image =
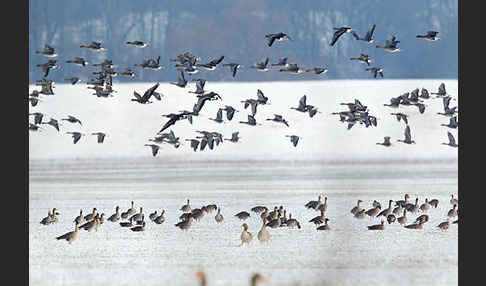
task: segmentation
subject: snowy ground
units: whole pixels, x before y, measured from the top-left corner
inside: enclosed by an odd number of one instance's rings
[[[439,125],[448,123],[448,118],[435,114],[442,111],[442,99],[428,99],[426,112],[420,115],[416,107],[406,107],[395,110],[383,106],[392,97],[423,87],[434,93],[443,81],[449,94],[457,98],[457,80],[401,80],[327,81],[308,82],[244,83],[206,83],[206,89],[221,94],[223,101],[208,102],[192,126],[186,121],[179,122],[171,129],[182,139],[195,137],[195,130],[219,131],[228,139],[233,131],[240,131],[241,142],[236,144],[227,141],[213,150],[195,152],[186,144],[177,149],[163,144],[158,156],[153,158],[148,147],[144,147],[167,120],[160,115],[191,108],[195,101],[193,82],[186,90],[162,82],[158,90],[165,95],[160,102],[142,106],[130,101],[134,90],[142,93],[154,83],[115,84],[114,89],[118,91],[113,98],[97,98],[83,85],[57,85],[54,93],[29,110],[42,112],[57,119],[73,114],[83,122],[83,126],[62,121],[61,133],[44,124],[45,131],[29,133],[29,285],[132,285],[136,283],[147,285],[198,285],[193,272],[206,270],[209,285],[247,285],[251,273],[260,272],[269,278],[268,285],[458,285],[458,225],[452,225],[446,233],[435,227],[446,218],[451,194],[458,195],[457,149],[440,144],[447,141],[447,131],[452,132],[459,143],[457,131]],[[386,225],[383,232],[369,232],[365,226],[379,223],[379,219],[356,220],[349,212],[360,198],[367,210],[376,199],[386,208],[388,199],[399,200],[408,192],[412,201],[418,196],[420,205],[427,197],[440,199],[439,207],[429,211],[430,219],[421,231],[406,230],[396,224]],[[125,211],[133,199],[137,208],[142,206],[146,215],[156,210],[166,209],[166,223],[159,225],[149,222],[145,233],[135,233],[106,221],[95,234],[82,231],[72,246],[53,238],[73,229],[73,221],[81,207],[86,214],[95,207],[109,217],[117,205]],[[272,208],[281,205],[302,223],[302,229],[270,229],[271,242],[263,246],[255,239],[249,247],[238,248],[241,222],[232,215],[259,204]],[[188,197],[193,207],[214,203],[221,207],[226,221],[218,226],[214,220],[215,213],[208,214],[186,234],[173,226],[180,214],[179,208]],[[371,114],[379,118],[378,127],[355,126],[350,130],[330,112],[346,110],[339,102],[352,102],[356,98],[369,107]],[[332,230],[326,233],[317,232],[309,220],[318,214],[303,207],[310,200],[315,200],[320,192],[328,197],[328,216]],[[256,89],[261,89],[272,104],[259,107],[256,120],[263,125],[254,127],[238,123],[247,119],[248,110],[243,109],[241,99],[256,98]],[[396,143],[396,139],[403,139],[404,125],[388,113],[397,111],[407,113],[415,145]],[[94,136],[85,136],[75,146],[66,131],[105,132],[109,135],[103,144],[97,144]],[[291,109],[305,93],[308,101],[322,112],[313,118]],[[233,105],[238,111],[232,121],[219,124],[210,120],[223,105]],[[39,222],[55,206],[61,213],[59,223],[43,227]],[[246,222],[256,237],[261,221],[253,214]],[[290,128],[268,120],[274,113],[283,115],[289,122]],[[285,134],[295,134],[303,137],[295,149]],[[374,143],[382,142],[384,136],[391,136],[394,146],[387,148]],[[459,103],[451,100],[451,107]]]
[[[415,106],[393,109],[383,106],[389,99],[422,87],[436,93],[440,83],[444,82],[448,93],[458,99],[457,80],[330,80],[303,82],[221,83],[207,82],[205,88],[221,95],[224,100],[207,102],[199,116],[195,117],[192,126],[186,119],[169,128],[186,144],[177,149],[164,143],[157,158],[152,159],[150,148],[142,146],[152,139],[168,119],[160,115],[185,110],[191,110],[196,100],[195,95],[186,92],[195,88],[193,81],[184,89],[162,82],[157,91],[165,94],[161,101],[156,101],[152,104],[143,105],[130,101],[134,91],[142,93],[155,83],[114,84],[114,89],[118,91],[113,98],[97,98],[84,84],[70,85],[58,84],[54,90],[55,95],[48,96],[35,107],[30,107],[31,112],[38,111],[47,114],[45,121],[50,117],[60,120],[69,114],[81,119],[83,126],[59,120],[61,133],[46,124],[43,132],[30,132],[29,154],[31,159],[50,158],[145,157],[149,160],[163,160],[168,157],[188,160],[225,158],[266,159],[270,158],[279,159],[364,159],[429,158],[440,159],[457,157],[457,149],[440,144],[447,141],[447,131],[451,131],[459,142],[457,131],[440,125],[450,123],[448,118],[435,113],[443,111],[442,99],[430,99],[425,102],[427,106],[425,113],[421,115]],[[367,128],[363,125],[356,125],[350,130],[346,130],[347,124],[339,122],[339,117],[330,113],[348,109],[338,103],[353,102],[358,99],[370,108],[370,114],[378,117],[378,127]],[[240,131],[241,143],[233,144],[227,141],[213,150],[194,152],[185,140],[199,135],[195,130],[217,131],[230,138],[232,132]],[[246,121],[250,110],[243,108],[242,100],[256,97],[257,89],[261,89],[271,104],[259,106],[255,118],[262,126],[248,126],[237,121]],[[389,112],[400,112],[408,114],[412,137],[417,145],[396,144],[396,139],[403,139],[405,124],[396,120]],[[229,104],[239,110],[231,121],[220,124],[208,119],[216,116],[217,109]],[[75,146],[66,131],[77,131],[88,133],[101,131],[108,134],[104,144],[97,144],[95,136],[89,135],[82,138]],[[318,107],[322,113],[312,117],[289,108],[297,106],[299,99],[307,94],[307,103]],[[281,114],[289,123],[290,127],[264,119],[273,118],[273,114]],[[383,136],[390,136],[395,145],[389,149],[374,143],[383,141]],[[285,135],[294,134],[302,137],[296,149]],[[459,101],[451,101],[450,107],[457,105]]]

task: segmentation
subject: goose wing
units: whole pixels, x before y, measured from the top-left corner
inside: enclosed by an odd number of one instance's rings
[[[448,132],[447,136],[448,134],[449,144],[452,145],[456,145],[455,139],[451,133],[449,132]]]

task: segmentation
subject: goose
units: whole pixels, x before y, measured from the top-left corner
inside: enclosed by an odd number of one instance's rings
[[[377,216],[378,217],[382,216],[382,215],[386,217],[387,216],[392,213],[393,209],[392,208],[392,204],[393,200],[389,200],[389,207],[386,209],[380,212]]]
[[[384,230],[384,220],[381,220],[381,223],[376,225],[367,226],[368,230]]]
[[[38,64],[35,66],[40,67],[41,67],[43,72],[43,77],[47,77],[51,69],[56,70],[58,70],[60,67],[55,63],[58,61],[54,60],[50,60],[46,63],[42,64]]]
[[[137,226],[130,228],[132,231],[136,232],[140,232],[145,231],[146,223],[144,222],[142,222],[142,225]]]
[[[374,207],[370,209],[365,212],[368,216],[373,217],[374,217],[380,212],[381,208],[380,206],[375,206],[377,207]]]
[[[220,207],[219,209],[218,207],[217,214],[215,215],[215,219],[217,223],[221,223],[223,220],[224,219],[221,213]]]
[[[81,121],[77,118],[71,115],[68,115],[67,118],[62,118],[61,120],[70,122],[71,123],[79,123],[82,127],[82,125]]]
[[[416,38],[422,38],[428,41],[436,41],[441,39],[437,37],[436,37],[439,32],[435,31],[426,31],[428,32],[424,35],[416,35]]]
[[[105,138],[107,135],[105,133],[101,132],[93,132],[95,133],[91,133],[91,135],[96,135],[97,137],[97,143],[101,144],[102,143],[103,143]]]
[[[287,121],[281,116],[283,115],[274,114],[274,118],[269,118],[265,119],[268,121],[268,120],[276,122],[280,122],[284,124],[288,127],[289,127],[289,125]]]
[[[158,218],[157,211],[156,209],[154,212],[154,213],[149,214],[149,219],[152,221],[154,221],[157,216]]]
[[[216,69],[218,64],[224,59],[224,56],[219,56],[221,57],[211,60],[209,63],[205,64],[195,64],[194,67],[203,68],[207,70],[214,70]]]
[[[258,240],[262,243],[268,243],[268,242],[270,238],[270,234],[266,228],[267,224],[267,219],[265,218],[264,217],[262,226],[257,235]]]
[[[364,41],[369,43],[373,43],[376,41],[372,39],[372,38],[374,30],[375,30],[376,24],[372,24],[374,25],[368,30],[366,34],[363,38],[359,37],[359,35],[354,31],[351,32],[354,37],[358,40]]]
[[[277,218],[275,219],[270,220],[266,225],[267,226],[273,228],[277,228],[281,226],[281,217],[280,213],[277,213]],[[266,220],[269,218],[265,217],[264,220]]]
[[[429,220],[429,216],[425,214],[422,215],[416,218],[415,223],[421,223],[419,222],[423,223],[427,222]]]
[[[258,70],[256,71],[267,72],[269,70],[267,66],[268,64],[269,59],[267,56],[262,62],[258,62],[254,65],[249,67],[250,68]]]
[[[331,229],[328,223],[329,219],[327,217],[324,222],[325,222],[325,224],[317,227],[316,229],[317,231],[324,230],[329,230]]]
[[[261,213],[267,210],[268,210],[268,208],[264,206],[256,206],[252,208],[251,207],[251,211],[257,213]]]
[[[48,210],[48,214],[46,218],[45,216],[41,221],[40,224],[47,225],[52,223],[52,216],[50,210]]]
[[[206,211],[205,209],[207,208],[203,207],[201,209],[197,209],[197,208],[192,210],[191,212],[191,216],[197,221],[201,221],[200,220],[204,215]]]
[[[148,89],[144,92],[143,96],[142,96],[135,91],[133,93],[135,98],[132,98],[131,101],[133,101],[137,102],[141,104],[145,104],[152,103],[152,102],[148,100],[152,97],[150,96],[158,97],[161,95],[154,91],[159,87],[160,83],[156,83],[155,85]]]
[[[384,46],[376,45],[376,48],[382,48],[385,50],[389,52],[399,52],[400,50],[396,45],[401,42],[395,39],[397,38],[395,36],[391,36],[393,37],[388,38]]]
[[[445,126],[453,129],[457,129],[458,127],[457,116],[456,116],[449,118],[449,124],[441,124],[441,126]]]
[[[289,214],[289,219],[286,220],[286,226],[290,228],[298,227],[296,228],[300,229],[301,228],[300,224],[296,219],[292,218],[292,216],[293,215]]]
[[[210,204],[206,206],[207,211],[210,213],[212,213],[212,211],[216,211],[218,208],[216,204]]]
[[[408,225],[403,226],[408,229],[423,229],[423,222],[421,221],[418,223],[417,223],[412,224]]]
[[[407,125],[405,129],[405,130],[404,134],[405,138],[404,140],[397,139],[399,140],[396,141],[401,142],[408,144],[415,144],[415,141],[413,140],[411,140],[411,134],[409,125]]]
[[[223,123],[222,114],[222,110],[223,112],[222,108],[219,108],[216,115],[216,118],[210,118],[208,119],[214,121],[218,123]]]
[[[397,119],[397,121],[401,122],[400,121],[402,118],[403,120],[405,123],[406,124],[408,124],[408,115],[401,113],[390,113],[391,115],[395,115]]]
[[[290,137],[291,143],[292,143],[294,147],[296,147],[300,139],[300,137],[296,135],[285,135],[285,137]]]
[[[155,144],[144,144],[144,146],[152,147],[151,148],[153,158],[154,157],[156,156],[160,148],[160,146]]]
[[[401,204],[397,204],[399,205],[393,209],[393,214],[398,215],[400,215],[402,212],[403,208]]]
[[[410,198],[409,194],[405,194],[404,196],[404,200],[400,200],[395,202],[397,206],[399,205],[403,207],[405,207],[408,203],[408,199]]]
[[[176,224],[174,225],[182,230],[187,230],[191,227],[193,218],[191,217],[193,216],[188,216],[188,218],[187,219]]]
[[[274,42],[274,41],[278,41],[291,40],[290,36],[282,32],[278,32],[280,33],[273,34],[269,34],[265,35],[266,40],[267,38],[267,43],[270,48]]]
[[[407,220],[406,214],[406,210],[404,208],[403,212],[403,216],[402,216],[397,219],[400,225],[403,226],[406,224]]]
[[[439,203],[440,202],[436,199],[431,199],[433,200],[429,201],[429,203],[432,207],[437,208],[437,207]]]
[[[243,65],[241,65],[237,63],[231,63],[227,64],[223,64],[222,66],[228,66],[230,69],[232,73],[232,77],[234,78],[236,74],[238,69],[243,68]]]
[[[170,84],[172,84],[182,88],[186,87],[187,83],[187,81],[185,80],[183,71],[180,71],[178,77],[178,81],[176,82],[170,82]]]
[[[336,30],[333,35],[333,37],[331,41],[330,46],[333,46],[342,35],[346,33],[352,33],[353,31],[354,30],[350,27],[333,27],[333,30]]]
[[[430,209],[430,205],[428,201],[428,198],[426,198],[425,201],[425,203],[420,206],[420,210],[424,212],[426,212]]]
[[[94,219],[97,214],[96,211],[98,210],[95,208],[94,207],[92,213],[89,214],[84,217],[85,221],[90,221]]]
[[[121,227],[132,227],[133,225],[133,219],[134,218],[130,217],[129,222],[121,222],[119,223]]]
[[[355,60],[359,61],[363,63],[365,63],[369,66],[372,61],[369,57],[369,55],[365,54],[360,54],[360,57],[354,57],[349,59],[351,60]]]
[[[458,204],[458,199],[454,198],[454,194],[451,194],[451,197],[450,204],[455,205],[453,204]]]
[[[119,220],[120,220],[119,206],[116,206],[115,211],[115,213],[108,218],[108,221],[115,222]]]
[[[449,210],[447,216],[451,218],[453,218],[457,216],[457,204],[454,204],[452,209]]]
[[[85,61],[84,58],[80,57],[75,57],[75,58],[71,60],[67,60],[66,63],[72,63],[80,66],[84,66],[83,67],[87,65],[89,63]]]
[[[360,208],[360,202],[361,204],[362,200],[358,200],[357,202],[357,206],[353,207],[350,212],[353,214],[353,215],[362,210],[361,206]]]
[[[381,208],[381,203],[375,200],[374,200],[372,205],[373,207],[377,207]]]
[[[386,136],[384,138],[384,142],[382,143],[379,142],[375,144],[379,145],[382,145],[388,147],[392,145],[390,141],[390,138],[392,137]]]
[[[307,71],[297,66],[297,64],[293,63],[292,64],[288,64],[288,66],[286,68],[278,70],[280,71],[278,72],[287,72],[293,74],[300,74],[305,72]]]
[[[155,218],[154,222],[158,224],[162,224],[165,220],[164,214],[165,212],[165,210],[162,210],[160,215]]]
[[[141,48],[149,47],[150,45],[149,43],[145,43],[141,41],[128,41],[127,40],[126,45],[130,45]]]
[[[140,220],[142,218],[143,214],[143,207],[140,207],[140,209],[139,213],[137,213],[131,216],[131,218],[135,221]]]
[[[280,57],[277,63],[273,64],[270,65],[273,66],[280,66],[284,67],[288,66],[287,60],[289,59],[286,57]]]
[[[313,67],[314,68],[306,69],[305,72],[312,72],[316,74],[328,73],[328,69],[327,68]]]
[[[244,229],[243,230],[240,236],[241,242],[240,247],[244,245],[242,244],[246,244],[245,243],[249,245],[253,238],[253,235],[249,232],[248,231],[248,225],[245,223],[244,223],[240,226]]]
[[[185,212],[189,212],[191,211],[190,202],[189,204],[189,199],[187,199],[187,204],[183,205],[180,209],[181,211]]]
[[[366,71],[370,71],[373,74],[374,78],[377,78],[378,73],[383,79],[383,73],[384,69],[380,67],[370,67],[365,69]]]
[[[317,208],[317,210],[322,210],[326,211],[327,209],[327,197],[324,198],[324,203],[319,204]]]
[[[250,214],[249,213],[245,211],[242,211],[238,213],[234,216],[237,217],[241,220],[246,220],[249,216],[250,218]]]
[[[437,227],[438,227],[442,230],[440,231],[447,231],[450,225],[450,218],[447,218],[447,221],[445,222],[440,223]]]
[[[42,51],[38,51],[38,50],[34,53],[43,55],[47,57],[57,57],[58,55],[59,54],[55,53],[55,49],[51,46],[46,44],[44,46],[44,50]]]
[[[310,220],[309,221],[309,222],[313,222],[315,225],[319,225],[323,223],[324,223],[325,219],[325,212],[322,208],[321,210],[321,214],[320,215],[315,217]]]
[[[355,219],[356,218],[361,219],[365,217],[366,215],[366,210],[364,209],[362,209],[358,211],[354,214]]]
[[[96,51],[105,51],[106,49],[102,47],[101,46],[101,42],[98,42],[92,41],[91,44],[87,45],[80,45],[80,48],[87,48]]]
[[[134,207],[134,203],[135,202],[131,201],[131,209],[130,207],[127,211],[127,217],[136,213],[136,209]],[[123,214],[122,217],[123,218],[125,218],[127,218],[125,217],[123,217]]]
[[[130,77],[135,77],[136,75],[136,73],[132,71],[130,67],[126,67],[122,73],[119,74]]]
[[[93,220],[91,220],[80,226],[80,228],[81,228],[89,232],[90,232],[94,229],[96,232],[99,224],[99,214],[96,214],[96,215]]]
[[[406,207],[407,211],[412,212],[410,213],[416,214],[418,212],[419,208],[418,201],[420,199],[416,198],[416,200],[415,204],[411,205],[413,204],[408,204]]]
[[[449,141],[448,143],[442,143],[443,145],[447,145],[453,147],[458,147],[458,145],[457,145],[453,136],[450,132],[447,132],[448,137]]]
[[[309,201],[305,206],[306,208],[311,209],[311,208],[315,210],[317,210],[318,205],[322,204],[321,203],[321,195],[319,195],[317,201]]]
[[[49,118],[51,119],[47,122],[41,122],[41,124],[47,124],[53,126],[58,132],[59,130],[59,124],[57,120],[53,118]]]
[[[255,118],[253,117],[255,116],[249,115],[248,116],[248,120],[247,122],[243,121],[239,121],[239,123],[247,124],[251,126],[262,125],[257,123]]]
[[[136,220],[136,224],[138,225],[142,225],[145,221],[144,218],[144,214],[142,214],[141,218]]]
[[[69,232],[60,236],[56,237],[57,240],[66,240],[70,244],[77,238],[79,231],[78,224],[76,221],[74,231]]]
[[[78,222],[76,223],[81,224],[85,222],[85,219],[82,213],[82,209],[80,209],[80,213],[79,216],[77,216],[73,222]]]

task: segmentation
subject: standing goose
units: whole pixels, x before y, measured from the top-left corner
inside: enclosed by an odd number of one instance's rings
[[[215,219],[217,223],[221,223],[223,220],[224,219],[221,213],[220,212],[220,208],[217,209],[217,214],[215,215]]]
[[[289,214],[289,219],[287,219],[286,224],[287,227],[292,228],[297,227],[299,229],[301,228],[300,224],[296,219],[292,218],[292,216],[293,215]]]
[[[406,209],[404,209],[403,212],[403,216],[398,218],[399,219],[397,219],[400,225],[403,226],[406,224],[407,220],[406,213]]]
[[[367,226],[368,230],[384,230],[384,220],[381,220],[381,223],[376,225]]]
[[[420,199],[416,198],[416,200],[415,204],[407,204],[406,208],[407,210],[408,211],[414,214],[416,214],[417,213],[419,208],[418,201]]]
[[[77,238],[79,230],[78,228],[78,224],[76,221],[75,226],[75,230],[67,233],[58,237],[56,237],[57,240],[61,240],[62,239],[66,240],[70,244]]]
[[[354,214],[355,219],[356,218],[361,219],[365,217],[366,215],[366,210],[364,209],[362,209],[358,211]]]
[[[131,206],[126,212],[122,213],[121,217],[124,219],[128,218],[128,216],[130,216],[134,214],[135,214],[136,210],[134,207],[134,203],[135,202],[131,201]]]
[[[188,216],[188,218],[187,219],[176,224],[174,225],[182,230],[187,230],[191,227],[193,218],[191,217],[193,216]]]
[[[136,221],[141,219],[143,214],[143,207],[140,207],[140,212],[136,214],[132,215],[132,217],[131,218]]]
[[[393,200],[389,200],[389,207],[386,209],[380,212],[377,216],[378,217],[382,216],[382,215],[386,217],[387,216],[392,213],[393,209],[392,208],[392,204]]]
[[[380,212],[381,208],[380,206],[376,206],[376,207],[370,209],[365,212],[368,216],[373,217],[374,217]]]
[[[440,223],[437,227],[438,227],[443,231],[447,231],[450,225],[450,218],[447,218],[447,221],[445,222]]]
[[[358,202],[355,207],[351,209],[351,213],[354,214],[355,214],[363,209],[361,207],[359,204],[363,202],[362,200],[358,200]]]
[[[405,228],[410,229],[423,229],[423,223],[421,220],[419,223],[409,224],[411,225],[406,225]]]
[[[398,215],[400,215],[402,212],[403,208],[401,204],[399,204],[397,208],[396,206],[393,210],[393,214]]]
[[[82,209],[80,209],[80,213],[79,216],[76,217],[74,221],[74,222],[78,222],[76,223],[81,224],[85,222],[85,219],[82,213]]]
[[[156,209],[154,212],[154,213],[149,214],[149,219],[152,221],[154,221],[157,216],[158,218],[157,211]]]
[[[277,217],[276,219],[272,219],[271,221],[266,224],[266,226],[268,226],[272,228],[277,228],[281,226],[281,217],[280,213],[277,213]],[[264,218],[265,222],[267,219],[268,218]]]
[[[374,199],[372,206],[375,207],[379,207],[381,210],[381,203],[375,200]]]
[[[425,201],[425,203],[420,206],[420,210],[424,212],[426,212],[430,209],[430,205],[428,201],[428,198],[426,198]]]
[[[108,218],[108,221],[115,222],[119,220],[120,220],[119,206],[116,206],[116,209],[115,213]]]
[[[136,222],[137,225],[141,225],[145,222],[144,218],[144,214],[142,214],[140,219],[137,219]]]
[[[395,202],[397,206],[398,205],[399,205],[403,207],[407,207],[406,206],[408,203],[408,199],[410,198],[409,194],[405,194],[404,199],[405,200],[400,200]]]
[[[241,241],[240,247],[245,243],[249,245],[252,240],[253,237],[251,233],[249,232],[248,231],[248,225],[245,223],[244,223],[240,226],[244,229],[243,230],[240,237]]]
[[[187,199],[187,204],[183,205],[180,209],[181,211],[185,212],[189,212],[191,211],[190,202],[189,204],[189,199]]]
[[[164,214],[165,212],[165,210],[162,210],[160,215],[155,218],[154,222],[158,224],[162,224],[165,220]]]
[[[323,223],[324,223],[325,219],[325,212],[322,208],[321,210],[321,214],[320,215],[313,218],[308,222],[312,222],[316,225],[319,225]]]
[[[431,199],[433,200],[429,201],[429,203],[432,207],[437,208],[437,207],[439,203],[440,202],[436,199]]]
[[[450,202],[452,205],[457,204],[458,204],[458,200],[454,198],[454,196],[455,195],[451,194],[451,198]]]
[[[91,232],[93,229],[97,231],[97,230],[99,223],[99,214],[96,214],[96,215],[93,220],[91,220],[84,224],[79,227],[89,232]]]
[[[457,204],[454,204],[453,208],[449,210],[447,216],[453,218],[457,216]]]
[[[324,230],[329,230],[331,229],[329,225],[328,224],[329,219],[327,217],[325,220],[325,224],[317,227],[316,229],[317,231]]]
[[[266,228],[267,221],[266,217],[265,219],[264,217],[262,226],[257,235],[258,240],[262,243],[268,243],[269,239],[270,239],[270,234]]]
[[[93,212],[89,214],[84,217],[85,221],[89,221],[94,220],[94,219],[97,214],[96,211],[98,210],[95,208],[93,208]],[[82,226],[81,227],[82,229]]]
[[[52,221],[52,216],[50,210],[48,210],[48,214],[46,218],[45,216],[41,221],[40,224],[47,225],[51,223]]]

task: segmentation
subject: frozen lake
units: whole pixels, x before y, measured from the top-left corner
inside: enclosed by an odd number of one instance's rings
[[[447,232],[441,232],[436,226],[446,219],[451,194],[458,195],[457,149],[442,145],[449,131],[459,140],[457,130],[442,127],[449,119],[435,113],[442,111],[442,99],[429,99],[425,114],[419,114],[416,107],[402,107],[397,110],[382,106],[392,98],[422,86],[434,93],[443,81],[449,94],[458,99],[457,80],[401,80],[327,81],[309,82],[245,83],[206,83],[206,89],[219,93],[224,101],[208,102],[192,125],[183,120],[171,128],[182,140],[196,136],[195,130],[219,131],[227,138],[235,131],[240,131],[241,143],[226,142],[210,150],[195,152],[186,144],[177,149],[163,144],[157,157],[152,157],[149,147],[144,147],[167,120],[160,115],[192,108],[196,98],[186,91],[195,89],[193,82],[185,90],[162,82],[158,91],[164,94],[163,100],[146,106],[130,102],[134,89],[142,93],[154,83],[115,84],[114,89],[118,91],[113,98],[97,98],[83,85],[57,85],[53,94],[29,110],[42,112],[57,119],[71,114],[82,120],[83,127],[62,121],[61,133],[46,125],[43,132],[29,132],[29,285],[132,285],[137,282],[146,285],[199,285],[194,273],[201,269],[207,273],[209,285],[248,285],[251,273],[260,272],[269,278],[268,285],[458,285],[458,225],[452,224]],[[421,230],[410,230],[386,222],[385,231],[368,231],[366,226],[379,223],[380,218],[357,220],[349,212],[358,199],[364,200],[362,206],[369,210],[373,200],[379,200],[385,209],[389,199],[401,200],[406,192],[413,203],[417,196],[421,205],[426,198],[440,200],[438,208],[429,210],[430,219]],[[107,221],[95,232],[82,231],[72,245],[54,238],[74,229],[73,221],[82,207],[85,215],[95,207],[109,217],[117,205],[125,212],[133,199],[136,208],[143,207],[145,215],[165,208],[166,222],[160,226],[148,220],[146,232],[136,233]],[[261,245],[255,237],[261,226],[260,217],[252,213],[246,222],[255,238],[249,246],[239,247],[242,222],[233,215],[257,205],[282,206],[302,223],[302,229],[269,229],[271,237],[269,245]],[[225,221],[217,225],[213,213],[207,214],[186,233],[174,227],[185,199],[190,199],[192,208],[214,203],[221,207]],[[355,98],[370,107],[370,114],[378,117],[378,126],[366,128],[358,123],[350,130],[330,112],[347,110],[340,102],[353,102]],[[308,201],[316,199],[320,193],[328,198],[327,216],[332,229],[328,232],[318,232],[309,220],[319,213],[303,207]],[[241,99],[256,98],[256,89],[262,89],[272,105],[260,106],[255,119],[263,125],[254,127],[236,123],[247,118],[248,110],[243,109]],[[395,142],[402,139],[405,125],[388,113],[397,111],[408,114],[415,146]],[[221,124],[209,121],[223,105],[231,105],[239,110],[232,121]],[[308,104],[316,105],[322,113],[313,118],[291,109],[305,93]],[[67,131],[95,132],[103,131],[110,135],[99,145],[90,134],[74,145]],[[61,214],[57,224],[45,226],[38,223],[55,206]],[[289,121],[290,127],[266,120],[275,113],[280,114]],[[296,134],[303,137],[296,149],[291,144],[285,134]],[[394,146],[387,148],[374,143],[382,142],[384,136],[391,136]],[[407,214],[409,222],[419,216]]]

